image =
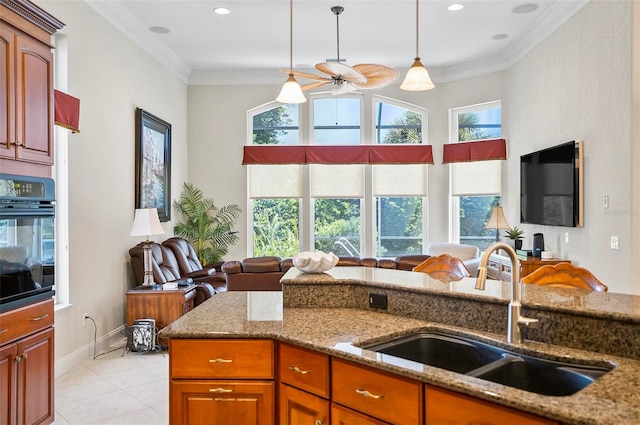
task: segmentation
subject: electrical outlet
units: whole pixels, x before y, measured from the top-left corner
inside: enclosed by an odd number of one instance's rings
[[[83,327],[86,327],[87,319],[90,318],[90,317],[88,313],[84,313],[83,316]]]
[[[611,236],[610,242],[610,246],[612,250],[618,250],[619,248],[619,240],[618,236]]]
[[[376,308],[386,310],[388,306],[387,295],[385,294],[376,294],[370,293],[369,296],[369,307],[374,308]]]

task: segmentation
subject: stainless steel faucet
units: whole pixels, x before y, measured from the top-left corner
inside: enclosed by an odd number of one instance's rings
[[[519,265],[515,251],[512,247],[502,242],[495,242],[484,251],[478,270],[478,274],[475,286],[475,289],[484,290],[487,276],[487,264],[491,253],[499,249],[505,250],[509,256],[511,261],[511,299],[508,308],[508,321],[506,338],[508,343],[523,343],[523,337],[521,328],[526,327],[538,328],[539,324],[538,319],[529,318],[521,316],[520,287],[520,274]]]

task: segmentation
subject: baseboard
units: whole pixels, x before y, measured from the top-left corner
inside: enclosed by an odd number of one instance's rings
[[[55,377],[57,378],[85,361],[94,358],[94,343],[92,342],[67,355],[62,358],[55,360]],[[118,342],[124,351],[124,345],[126,341],[125,337],[122,332],[124,328],[124,325],[99,338],[95,342],[95,351],[96,355],[101,355],[100,354],[118,347]]]

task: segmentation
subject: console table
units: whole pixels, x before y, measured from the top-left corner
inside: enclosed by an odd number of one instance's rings
[[[180,317],[193,309],[193,300],[196,294],[195,285],[191,285],[184,287],[179,287],[171,290],[155,289],[136,289],[128,290],[126,294],[127,314],[127,326],[132,326],[135,319],[154,319],[156,322],[156,327],[160,330]]]
[[[504,256],[496,254],[492,254],[489,259],[487,266],[487,276],[492,279],[507,281],[511,279],[511,262],[508,256]],[[528,275],[544,265],[553,265],[564,262],[571,263],[570,260],[556,258],[548,259],[542,259],[538,257],[533,257],[529,256],[526,260],[518,259],[520,266],[520,277]]]

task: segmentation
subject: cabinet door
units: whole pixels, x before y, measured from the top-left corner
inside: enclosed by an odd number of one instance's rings
[[[172,380],[170,384],[170,424],[175,425],[227,425],[232,424],[255,425],[274,425],[274,383],[265,381],[180,381]]]
[[[297,389],[284,384],[280,384],[279,389],[279,416],[280,418],[279,425],[328,425],[329,413],[329,401],[325,399]]]
[[[46,164],[53,165],[53,115],[52,56],[51,48],[26,35],[16,37],[16,116],[16,127],[17,159]]]
[[[27,425],[52,423],[55,417],[53,398],[54,392],[54,332],[51,328],[19,341],[17,345],[18,356],[22,358],[17,364],[18,368],[17,381],[18,397],[17,401],[18,411],[18,423]]]
[[[333,401],[371,416],[399,425],[413,425],[423,423],[423,385],[419,382],[403,378],[350,362],[332,358],[332,365],[331,389]]]
[[[14,123],[15,121],[14,110],[14,54],[13,50],[14,46],[14,33],[4,25],[0,27],[0,105],[2,105],[0,117],[0,157],[15,159],[16,146],[15,146]]]
[[[333,403],[331,407],[331,425],[388,425],[388,422],[383,422],[344,407],[337,404]]]
[[[0,349],[0,425],[12,425],[16,423],[16,398],[17,394],[16,389],[16,384],[17,380],[16,375],[17,368],[16,367],[17,348],[16,344],[9,344]]]
[[[557,425],[557,422],[538,417],[522,412],[460,394],[438,388],[427,386],[426,391],[426,424],[435,424],[463,425],[477,423],[484,425],[502,425],[507,424],[530,425]]]

